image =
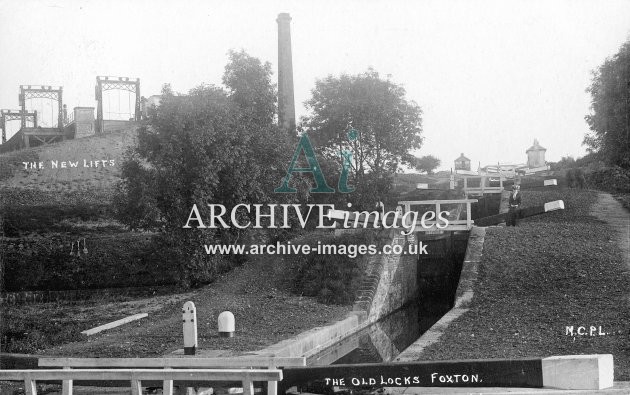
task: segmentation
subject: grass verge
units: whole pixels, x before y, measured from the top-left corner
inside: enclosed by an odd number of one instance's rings
[[[628,304],[630,281],[622,252],[616,242],[615,234],[608,225],[589,215],[590,209],[596,200],[597,192],[578,190],[523,191],[524,206],[531,206],[558,199],[564,199],[566,209],[521,221],[516,228],[490,227],[487,231],[473,300],[469,311],[453,322],[439,340],[423,352],[422,359],[433,360],[483,358],[514,358],[580,354],[613,354],[615,361],[615,380],[630,380],[630,310]],[[604,336],[567,336],[567,326],[603,327]]]

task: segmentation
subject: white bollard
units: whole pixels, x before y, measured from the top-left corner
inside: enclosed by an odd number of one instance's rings
[[[184,304],[182,312],[183,329],[184,341],[184,355],[195,355],[198,344],[197,335],[197,326],[196,309],[194,303],[191,301],[189,301]]]
[[[235,319],[233,314],[229,311],[225,311],[220,313],[218,317],[218,332],[221,337],[234,337],[235,327]]]

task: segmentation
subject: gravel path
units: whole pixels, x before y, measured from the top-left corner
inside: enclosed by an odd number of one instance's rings
[[[618,244],[623,253],[626,265],[630,272],[630,212],[622,207],[623,206],[608,193],[599,193],[597,201],[590,211],[590,215],[594,216],[606,222],[618,235]],[[630,303],[630,294],[629,301]]]

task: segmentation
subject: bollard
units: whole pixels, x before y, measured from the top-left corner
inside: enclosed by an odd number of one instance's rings
[[[234,337],[235,327],[235,321],[234,316],[230,311],[225,311],[218,315],[218,329],[220,337]]]
[[[191,301],[189,301],[184,304],[182,312],[183,329],[184,341],[184,355],[195,355],[196,349],[198,345],[197,336],[197,326],[196,311],[194,303]]]

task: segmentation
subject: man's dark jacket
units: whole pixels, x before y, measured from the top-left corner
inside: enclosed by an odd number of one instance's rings
[[[513,193],[510,194],[509,199],[509,206],[516,205],[520,206],[521,202],[521,192],[517,193],[516,197],[514,197]]]

